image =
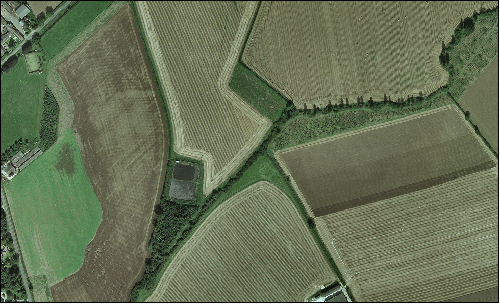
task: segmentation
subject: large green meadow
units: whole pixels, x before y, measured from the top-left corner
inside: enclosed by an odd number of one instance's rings
[[[42,112],[43,98],[45,86],[45,74],[38,74],[28,75],[24,57],[21,56],[16,66],[7,73],[2,73],[1,78],[1,151],[2,153],[19,138],[33,139],[39,135],[40,123]]]
[[[4,183],[9,199],[9,203],[24,259],[30,277],[41,275],[45,275],[50,285],[63,279],[78,270],[83,263],[85,248],[93,238],[102,219],[102,209],[84,169],[80,153],[72,129],[68,129],[60,140],[49,150],[38,158],[12,180]]]

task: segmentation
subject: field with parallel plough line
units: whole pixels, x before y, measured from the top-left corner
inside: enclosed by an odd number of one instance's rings
[[[204,180],[203,193],[207,195],[232,175],[258,145],[271,125],[270,120],[260,114],[233,91],[229,87],[229,81],[257,6],[255,2],[248,2],[241,18],[236,4],[227,2],[137,2],[137,6],[148,42],[159,76],[172,122],[174,151],[179,154],[196,159],[201,159],[204,163]]]
[[[54,301],[104,302],[129,300],[132,287],[141,277],[145,268],[145,261],[149,254],[147,246],[152,230],[153,207],[158,203],[163,188],[168,150],[168,136],[165,117],[131,6],[127,4],[109,19],[59,65],[57,70],[74,104],[75,110],[73,127],[88,175],[103,211],[101,223],[94,238],[86,248],[83,265],[77,272],[50,288]]]
[[[153,294],[146,300],[153,302],[195,302],[199,301],[212,302],[295,302],[304,301],[322,287],[332,283],[337,279],[291,200],[279,189],[268,182],[258,182],[235,195],[214,210],[181,249],[165,271]]]
[[[461,19],[472,16],[473,12],[498,6],[498,2],[493,1],[473,2],[402,2],[397,1],[377,2],[344,2],[340,1],[308,2],[276,2],[262,2],[242,57],[243,62],[284,95],[293,101],[297,107],[327,106],[328,102],[338,103],[341,98],[348,98],[350,103],[355,103],[358,96],[363,96],[365,103],[371,97],[375,100],[383,100],[385,93],[394,100],[409,95],[429,94],[448,82],[448,74],[441,66],[439,60],[443,42],[448,43]]]
[[[498,286],[498,162],[496,167],[462,177],[433,187],[320,217],[316,219],[318,231],[352,291],[356,300],[362,302],[438,302]]]

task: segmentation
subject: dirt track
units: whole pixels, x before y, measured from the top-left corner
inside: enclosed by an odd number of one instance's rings
[[[168,148],[168,137],[165,118],[131,7],[126,5],[112,17],[87,40],[58,66],[58,71],[65,86],[75,104],[75,115],[73,129],[76,134],[86,170],[103,210],[103,218],[94,238],[86,248],[84,263],[78,271],[50,288],[55,302],[86,301],[92,302],[129,301],[132,287],[140,278],[145,268],[145,259],[148,255],[147,244],[152,231],[151,221],[155,204],[159,200],[163,186]]]

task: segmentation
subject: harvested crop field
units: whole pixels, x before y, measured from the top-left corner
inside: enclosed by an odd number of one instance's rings
[[[337,135],[276,152],[275,156],[287,174],[291,175],[293,185],[310,213],[320,216],[433,186],[467,174],[490,168],[495,165],[496,158],[476,135],[456,106],[446,106],[437,109],[366,128]]]
[[[336,278],[293,204],[285,194],[269,182],[258,182],[240,192],[217,208],[202,224],[174,258],[165,271],[156,289],[147,301],[158,302],[197,302],[201,300],[209,302],[297,302],[305,300],[320,288],[334,282]]]
[[[28,1],[28,4],[32,11],[35,16],[36,16],[42,12],[46,12],[46,7],[51,6],[54,11],[56,8],[62,1]]]
[[[485,290],[469,294],[455,298],[444,301],[445,302],[484,302],[498,303],[499,301],[499,290],[498,286],[496,287],[490,288]]]
[[[147,245],[152,229],[153,207],[159,200],[163,187],[168,149],[168,137],[165,118],[135,20],[132,8],[128,4],[123,7],[58,66],[58,72],[75,105],[74,127],[87,172],[103,211],[103,219],[92,242],[86,247],[84,264],[77,272],[51,288],[54,301],[88,301],[92,302],[129,301],[132,286],[140,279],[145,266],[145,258],[149,255]]]
[[[172,121],[174,151],[185,156],[204,161],[204,179],[203,194],[207,195],[233,174],[242,163],[260,143],[271,124],[270,120],[260,114],[233,91],[229,87],[229,82],[257,5],[255,2],[249,2],[241,18],[236,5],[230,2],[136,2],[144,29],[154,60]]]
[[[461,177],[449,182],[411,193],[316,218],[318,230],[321,236],[357,301],[365,302],[438,302],[498,286],[498,165],[494,168]]]
[[[262,2],[241,60],[270,84],[294,102],[296,106],[302,108],[305,102],[311,108],[313,104],[325,107],[329,101],[336,103],[342,98],[355,102],[358,96],[364,96],[365,101],[371,97],[375,100],[383,100],[384,94],[391,95],[393,100],[408,95],[429,94],[447,83],[448,73],[440,66],[439,59],[443,41],[447,44],[461,19],[472,15],[474,10],[479,11],[481,7],[490,8],[498,6],[498,1],[478,2],[347,2],[336,1],[328,2],[274,2]]]
[[[478,126],[480,132],[497,153],[498,153],[498,132],[499,122],[498,111],[499,107],[498,90],[499,86],[498,85],[499,74],[498,67],[498,55],[484,71],[478,79],[465,91],[464,95],[460,98],[459,102],[465,111],[469,111],[471,121]]]

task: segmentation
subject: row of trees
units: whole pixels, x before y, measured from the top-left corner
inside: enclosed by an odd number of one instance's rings
[[[2,291],[7,292],[8,298],[12,299],[14,296],[19,298],[26,299],[27,295],[22,280],[18,264],[19,260],[18,254],[14,252],[13,240],[11,235],[8,229],[7,222],[6,214],[3,208],[1,208],[1,244],[6,246],[10,249],[6,257],[2,258],[1,273]]]
[[[40,147],[44,152],[48,149],[54,144],[57,139],[57,130],[59,114],[59,106],[53,94],[50,89],[46,86],[45,94],[43,100],[43,112],[42,116],[40,132]]]

